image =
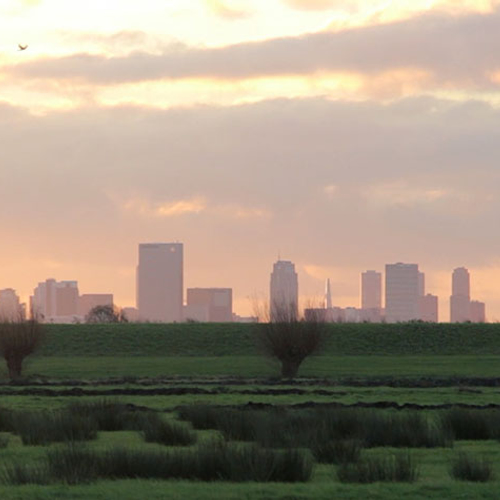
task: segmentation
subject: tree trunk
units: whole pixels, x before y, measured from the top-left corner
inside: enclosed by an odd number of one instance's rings
[[[13,380],[20,378],[22,373],[22,357],[14,356],[9,356],[6,360],[10,379]]]
[[[297,375],[299,367],[301,363],[301,361],[291,360],[281,360],[282,365],[281,370],[282,379],[283,378],[295,378]]]

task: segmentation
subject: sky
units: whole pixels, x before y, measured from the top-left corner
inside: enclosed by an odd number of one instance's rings
[[[296,264],[302,301],[319,301],[327,278],[331,279],[334,305],[359,306],[360,272],[369,269],[383,271],[385,263],[418,263],[426,275],[427,292],[440,296],[440,320],[448,320],[452,270],[465,265],[471,272],[472,298],[486,302],[488,319],[500,321],[500,147],[500,1],[466,0],[111,0],[0,0],[0,288],[15,288],[25,301],[39,280],[78,280],[81,293],[114,293],[118,306],[135,306],[135,272],[139,242],[184,242],[185,287],[233,287],[236,313],[251,314],[255,303],[267,297],[272,264],[280,257]],[[26,51],[18,51],[18,44],[28,44]]]

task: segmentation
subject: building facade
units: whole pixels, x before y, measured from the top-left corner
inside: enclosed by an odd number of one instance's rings
[[[298,318],[298,276],[295,270],[295,266],[292,262],[279,260],[274,264],[270,279],[270,320],[275,321],[295,319]]]
[[[137,307],[141,321],[160,322],[180,322],[183,318],[183,245],[179,243],[148,243],[139,245],[139,262],[137,268]]]
[[[470,275],[468,269],[461,267],[454,270],[452,276],[452,294],[450,297],[450,323],[471,321],[470,302]]]
[[[417,264],[396,263],[396,264],[386,264],[385,289],[385,313],[386,321],[390,323],[411,321],[420,319],[419,300],[420,295],[419,290],[419,270]]]
[[[233,319],[232,302],[232,288],[187,288],[187,303],[184,315],[186,320],[192,320],[210,322],[231,322]]]

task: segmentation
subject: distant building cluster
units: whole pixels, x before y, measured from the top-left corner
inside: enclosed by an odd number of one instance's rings
[[[233,312],[233,290],[229,288],[188,288],[184,294],[184,249],[182,243],[141,243],[138,248],[138,263],[136,271],[136,307],[124,307],[120,312],[129,322],[257,322],[257,317],[241,317]],[[341,307],[334,304],[330,280],[326,280],[323,304],[319,307],[309,307],[304,310],[304,318],[330,322],[384,322],[393,323],[417,320],[436,323],[439,319],[438,296],[426,292],[425,274],[419,270],[418,264],[399,263],[385,265],[385,278],[379,271],[369,270],[361,273],[360,307]],[[49,279],[37,285],[30,298],[29,312],[42,321],[50,323],[71,323],[84,322],[92,310],[98,306],[114,306],[113,294],[80,294],[77,281],[59,281]],[[273,265],[270,277],[268,320],[274,321],[299,319],[299,281],[294,262],[278,259]],[[461,267],[453,270],[450,303],[450,322],[486,322],[485,303],[470,298],[470,276],[467,268]],[[14,320],[27,317],[26,307],[12,288],[0,290],[0,320]]]
[[[80,295],[77,281],[57,281],[54,279],[49,279],[38,284],[30,298],[30,310],[33,316],[47,323],[73,323],[84,322],[87,316],[94,307],[106,305],[113,306],[113,294],[86,294]]]
[[[323,308],[311,308],[305,309],[305,318],[334,322],[384,322],[391,323],[413,321],[438,322],[438,296],[426,292],[425,283],[425,274],[420,271],[417,264],[394,263],[385,265],[385,307],[382,306],[382,273],[372,270],[361,273],[361,307],[336,307],[332,305],[330,281],[327,280],[325,299],[325,304]],[[450,298],[450,322],[486,322],[485,303],[477,301],[470,301],[470,283],[469,272],[464,268],[457,268],[452,275],[452,294]]]

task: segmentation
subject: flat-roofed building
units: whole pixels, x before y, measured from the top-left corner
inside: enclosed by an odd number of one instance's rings
[[[185,308],[185,319],[188,320],[190,319],[199,321],[214,322],[230,322],[233,320],[232,301],[232,288],[187,288],[187,304]]]
[[[386,321],[389,323],[402,322],[420,319],[419,302],[419,273],[418,264],[395,263],[397,264],[386,264],[386,278],[385,291],[386,295],[385,308]]]
[[[139,316],[142,321],[159,322],[180,322],[183,318],[183,245],[179,243],[147,243],[139,245],[139,262],[137,268],[137,308],[139,312]]]
[[[298,276],[295,270],[295,265],[289,261],[278,260],[273,266],[273,270],[270,279],[270,317],[271,321],[280,321],[294,319],[298,318]]]

